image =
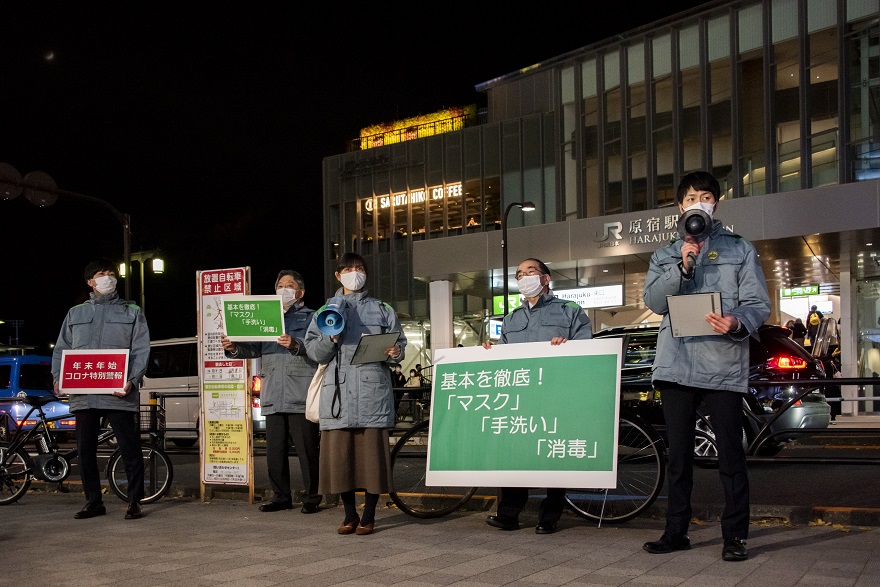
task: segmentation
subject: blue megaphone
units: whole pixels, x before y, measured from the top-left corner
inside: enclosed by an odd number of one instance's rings
[[[317,313],[316,322],[318,327],[324,335],[333,336],[341,333],[345,326],[345,321],[343,315],[343,307],[345,303],[343,299],[339,297],[332,297],[327,302]]]

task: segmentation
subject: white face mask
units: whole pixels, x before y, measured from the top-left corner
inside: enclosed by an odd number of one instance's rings
[[[95,288],[98,293],[103,295],[111,293],[115,291],[117,282],[116,278],[112,276],[100,276],[94,278],[96,284]]]
[[[296,290],[288,288],[280,288],[276,290],[276,294],[280,296],[282,301],[282,305],[285,307],[293,306],[297,302],[296,294]]]
[[[702,210],[704,212],[712,219],[715,206],[716,205],[705,202],[697,202],[689,207],[684,209],[684,212],[694,209]]]
[[[340,281],[345,288],[350,291],[358,291],[362,289],[366,281],[366,275],[358,271],[353,271],[340,274]]]
[[[544,286],[541,282],[541,275],[528,275],[521,277],[518,281],[518,287],[522,295],[528,298],[536,296],[543,290]]]

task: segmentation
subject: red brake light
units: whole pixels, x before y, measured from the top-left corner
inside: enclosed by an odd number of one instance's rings
[[[261,391],[262,379],[260,375],[256,375],[252,377],[252,393],[255,395],[259,395]]]
[[[785,370],[801,370],[807,368],[807,361],[801,358],[793,356],[779,356],[777,357],[773,357],[767,360],[766,364],[767,368]]]

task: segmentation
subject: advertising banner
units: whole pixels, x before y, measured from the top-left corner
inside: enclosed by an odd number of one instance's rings
[[[462,347],[435,351],[428,453],[427,484],[457,486],[585,487],[598,488],[616,487],[617,442],[622,341],[618,339],[570,341],[553,347],[549,342],[496,345],[487,350],[481,347]]]

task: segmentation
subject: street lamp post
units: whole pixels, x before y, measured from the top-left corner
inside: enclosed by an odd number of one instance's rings
[[[502,237],[501,241],[502,257],[503,302],[504,314],[506,316],[509,310],[508,289],[508,263],[507,240],[507,221],[509,214],[513,208],[517,207],[526,212],[535,210],[535,206],[533,202],[530,201],[526,202],[512,202],[506,208],[502,220]]]
[[[164,272],[164,261],[158,256],[160,251],[139,251],[141,252],[130,253],[130,261],[139,261],[140,293],[140,308],[145,313],[145,279],[144,266],[147,261],[151,262],[153,273],[160,274]],[[126,279],[127,291],[130,282],[129,275],[131,268],[130,264],[122,263],[119,268],[119,276]]]
[[[22,320],[13,319],[8,321],[0,320],[0,324],[3,324],[7,322],[14,327],[15,331],[15,339],[14,346],[19,346],[19,328],[23,325],[24,321]],[[9,342],[10,346],[13,346],[12,338],[10,335],[10,340]]]
[[[22,191],[26,190],[25,196],[28,201],[41,208],[54,204],[58,196],[62,196],[91,202],[103,206],[108,209],[121,224],[123,229],[123,256],[125,265],[130,267],[131,257],[130,244],[131,238],[130,215],[119,211],[108,202],[96,197],[57,188],[55,182],[48,174],[38,171],[30,172],[22,178],[18,171],[10,164],[0,162],[0,200],[10,200],[16,198]],[[130,299],[131,293],[128,279],[125,284],[125,299]]]

